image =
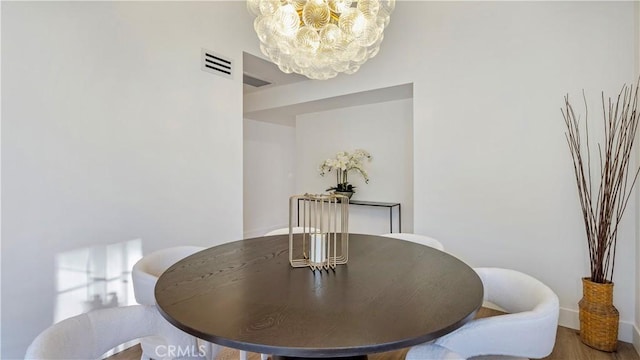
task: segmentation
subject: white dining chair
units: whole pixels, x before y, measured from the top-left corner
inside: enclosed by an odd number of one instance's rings
[[[161,274],[171,266],[180,260],[195,253],[206,249],[207,248],[196,246],[179,246],[159,250],[143,257],[133,266],[132,275],[135,300],[140,304],[147,305],[156,305],[154,289],[157,281]],[[147,357],[158,345],[158,339],[152,337],[150,338],[141,339],[141,345],[143,352],[143,357]],[[199,340],[201,344],[205,345],[209,359],[215,359],[220,350],[219,345]],[[240,350],[239,355],[240,360],[247,360],[247,355],[246,351]],[[266,360],[266,356],[261,355],[262,360]]]
[[[444,247],[442,243],[435,239],[424,235],[415,234],[411,233],[389,233],[383,234],[381,236],[399,239],[416,243],[431,247],[444,252]]]
[[[132,271],[132,277],[134,296],[137,302],[142,305],[156,305],[155,294],[154,292],[156,283],[161,274],[174,264],[180,260],[195,253],[206,249],[207,248],[196,246],[177,246],[156,251],[143,257],[134,264]],[[141,338],[140,342],[143,354],[142,359],[153,358],[152,354],[161,343],[162,339],[154,337]],[[198,341],[206,347],[209,359],[214,359],[221,349],[218,345],[205,342],[194,337],[192,337],[194,341]]]
[[[108,351],[122,344],[141,337],[153,336],[160,340],[159,345],[151,355],[154,359],[165,360],[177,358],[176,354],[180,354],[182,358],[186,356],[191,359],[205,359],[205,351],[197,346],[195,338],[179,330],[165,320],[158,312],[155,306],[132,305],[134,306],[118,307],[96,310],[66,319],[51,326],[38,335],[27,349],[25,359],[99,359]]]
[[[551,353],[555,344],[559,312],[559,303],[557,295],[547,286],[538,280],[526,274],[514,270],[498,268],[477,268],[475,270],[481,279],[484,287],[484,300],[496,305],[505,310],[507,314],[472,320],[458,329],[431,342],[412,347],[406,356],[406,360],[443,359],[466,359],[480,355],[485,359],[491,358],[483,356],[506,356],[524,358],[543,358]]]
[[[144,256],[134,264],[132,271],[132,276],[134,295],[137,302],[143,305],[156,305],[154,290],[157,281],[160,275],[171,266],[180,260],[195,253],[206,249],[205,247],[195,246],[178,246],[159,250]]]
[[[288,235],[289,233],[289,227],[284,227],[286,228],[281,228],[273,230],[270,231],[264,234],[264,236],[281,235]],[[292,233],[296,234],[303,233],[306,229],[302,227],[293,227],[292,232]],[[312,233],[315,231],[315,228],[311,228],[307,227],[305,232]]]

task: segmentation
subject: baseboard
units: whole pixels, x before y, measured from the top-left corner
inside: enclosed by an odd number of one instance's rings
[[[633,345],[637,353],[640,354],[640,332],[637,326],[633,326]]]
[[[577,310],[570,309],[564,308],[560,308],[559,317],[559,325],[569,328],[579,330],[580,323],[579,322],[579,314]]]
[[[638,335],[638,330],[632,323],[624,321],[619,321],[618,340],[630,343],[633,343],[637,351],[640,347],[640,338]],[[579,330],[580,325],[579,320],[579,314],[577,310],[564,308],[560,308],[559,319],[559,325],[569,328]]]

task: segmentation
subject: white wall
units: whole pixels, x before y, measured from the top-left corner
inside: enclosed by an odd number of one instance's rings
[[[200,73],[197,58],[203,46],[230,56],[240,64],[242,50],[259,54],[250,18],[243,3],[2,3],[2,193],[2,358],[20,357],[29,341],[52,320],[52,258],[58,251],[141,237],[147,250],[179,243],[212,243],[242,236],[242,206],[236,197],[242,193],[242,97],[239,77],[231,81]],[[539,277],[559,294],[564,315],[574,320],[581,293],[580,278],[588,273],[587,252],[559,109],[565,92],[578,99],[582,88],[595,99],[601,90],[612,93],[634,78],[636,4],[627,2],[398,2],[379,54],[352,76],[342,75],[330,81],[295,84],[253,95],[251,111],[413,82],[415,231],[431,234],[447,243],[447,248],[475,266],[492,265],[513,267]],[[633,233],[639,212],[630,206],[621,230],[615,278],[615,302],[621,313],[621,339],[630,339],[635,314],[637,270]]]
[[[540,278],[558,293],[563,310],[561,323],[576,326],[577,303],[582,295],[580,278],[588,274],[587,249],[574,180],[559,109],[564,94],[568,92],[578,102],[583,88],[591,98],[592,120],[600,122],[598,100],[601,91],[616,95],[622,83],[631,81],[633,74],[633,4],[582,3],[511,3],[494,5],[482,4],[460,7],[458,12],[434,12],[432,16],[447,16],[440,35],[449,34],[448,41],[461,42],[466,46],[448,48],[441,57],[431,46],[423,58],[432,60],[429,66],[439,69],[429,80],[415,84],[415,98],[429,99],[425,106],[415,110],[415,132],[425,136],[415,152],[429,154],[421,166],[416,166],[416,182],[430,185],[416,188],[416,216],[425,218],[424,227],[451,244],[448,249],[477,266],[501,266],[519,269]],[[620,232],[615,277],[615,303],[621,314],[620,336],[629,342],[634,314],[634,260],[629,254],[634,253],[633,231],[636,208],[630,205]],[[441,86],[454,78],[465,79],[453,98]],[[477,19],[468,26],[453,26],[470,17]],[[602,52],[621,54],[615,60]]]
[[[354,75],[338,77],[332,81],[290,85],[252,96],[249,111],[282,106],[406,83],[414,83],[414,232],[429,234],[445,242],[448,250],[475,266],[504,266],[527,272],[551,286],[560,296],[563,324],[577,326],[577,303],[582,295],[581,278],[589,273],[586,243],[560,109],[565,94],[570,93],[578,102],[583,88],[592,100],[591,113],[592,119],[599,122],[598,101],[600,91],[615,95],[622,84],[634,80],[636,5],[630,2],[398,2],[379,54],[368,62]],[[615,275],[615,303],[621,314],[620,338],[631,341],[636,299],[636,250],[633,236],[638,214],[635,204],[627,209],[625,221],[621,224]]]
[[[144,252],[179,244],[211,245],[242,238],[242,125],[242,73],[237,70],[233,81],[200,71],[200,50],[202,46],[233,58],[241,70],[242,49],[257,50],[255,38],[250,31],[251,18],[242,2],[141,3],[131,2],[64,2],[60,3],[6,2],[2,4],[2,272],[2,359],[21,358],[34,336],[53,322],[55,301],[55,256],[61,252],[141,238]]]
[[[633,339],[633,343],[637,352],[640,353],[640,272],[640,191],[636,191],[636,207],[639,211],[636,215],[636,284],[635,319]],[[640,2],[635,2],[635,44],[635,79],[640,79]],[[638,134],[636,140],[636,155],[636,165],[640,167],[640,134]]]
[[[244,119],[244,208],[244,237],[260,236],[269,231],[277,228],[288,227],[289,197],[295,194],[295,128],[293,127],[246,119]]]
[[[369,175],[370,181],[367,185],[358,173],[349,173],[349,182],[357,187],[353,199],[372,201],[393,202],[400,202],[402,207],[402,224],[404,231],[411,232],[413,228],[413,176],[412,99],[407,99],[298,115],[296,119],[296,193],[322,193],[328,188],[336,185],[335,171],[321,177],[317,169],[323,161],[334,156],[339,151],[352,151],[359,148],[369,151],[372,156],[372,162],[364,162]],[[354,232],[380,234],[389,232],[389,210],[385,208],[350,206],[350,218],[349,231]],[[398,231],[397,213],[394,208],[393,215],[394,231]]]
[[[0,286],[0,356],[2,353],[2,318],[2,286]],[[2,253],[2,238],[1,234],[2,224],[2,207],[0,206],[0,254]],[[0,4],[0,30],[2,27],[2,4]],[[0,188],[1,190],[2,184],[2,170],[0,165]],[[2,117],[2,101],[0,101],[0,120]],[[0,270],[2,269],[2,256],[0,255]],[[0,55],[0,69],[2,69],[2,58]],[[2,157],[2,150],[0,145],[0,160]],[[2,198],[1,193],[3,192],[0,191],[0,204],[2,203]],[[0,99],[2,98],[1,94],[1,90],[2,86],[0,86]],[[0,71],[0,84],[1,82],[1,75],[2,71]],[[0,125],[0,140],[1,138],[1,127]],[[1,276],[0,279],[1,282]]]

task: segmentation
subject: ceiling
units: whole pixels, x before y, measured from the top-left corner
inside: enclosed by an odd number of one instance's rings
[[[296,116],[301,114],[325,111],[334,109],[413,98],[413,84],[409,83],[400,85],[376,89],[340,96],[326,98],[309,102],[251,112],[244,112],[244,118],[295,127]],[[274,64],[269,61],[247,53],[243,53],[243,94],[270,89],[288,84],[306,81],[331,81],[329,80],[311,80],[302,75],[284,73]],[[252,83],[269,83],[262,86],[253,86]]]
[[[325,111],[329,110],[390,101],[413,98],[413,85],[409,83],[401,85],[365,91],[346,95],[338,96],[287,106],[274,108],[251,112],[245,112],[244,117],[250,119],[269,122],[282,125],[295,126],[295,120],[297,115],[301,114]]]
[[[247,93],[302,81],[307,81],[311,80],[305,76],[293,73],[291,74],[287,74],[283,72],[273,63],[256,56],[243,52],[243,93]],[[254,78],[270,84],[257,87],[250,84]]]

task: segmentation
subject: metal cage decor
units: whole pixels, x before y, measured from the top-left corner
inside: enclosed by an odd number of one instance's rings
[[[347,196],[332,194],[306,194],[290,196],[289,218],[289,259],[292,267],[309,267],[313,270],[325,270],[334,269],[338,265],[348,263],[348,208],[349,200]],[[294,234],[294,216],[298,219],[298,232]]]

